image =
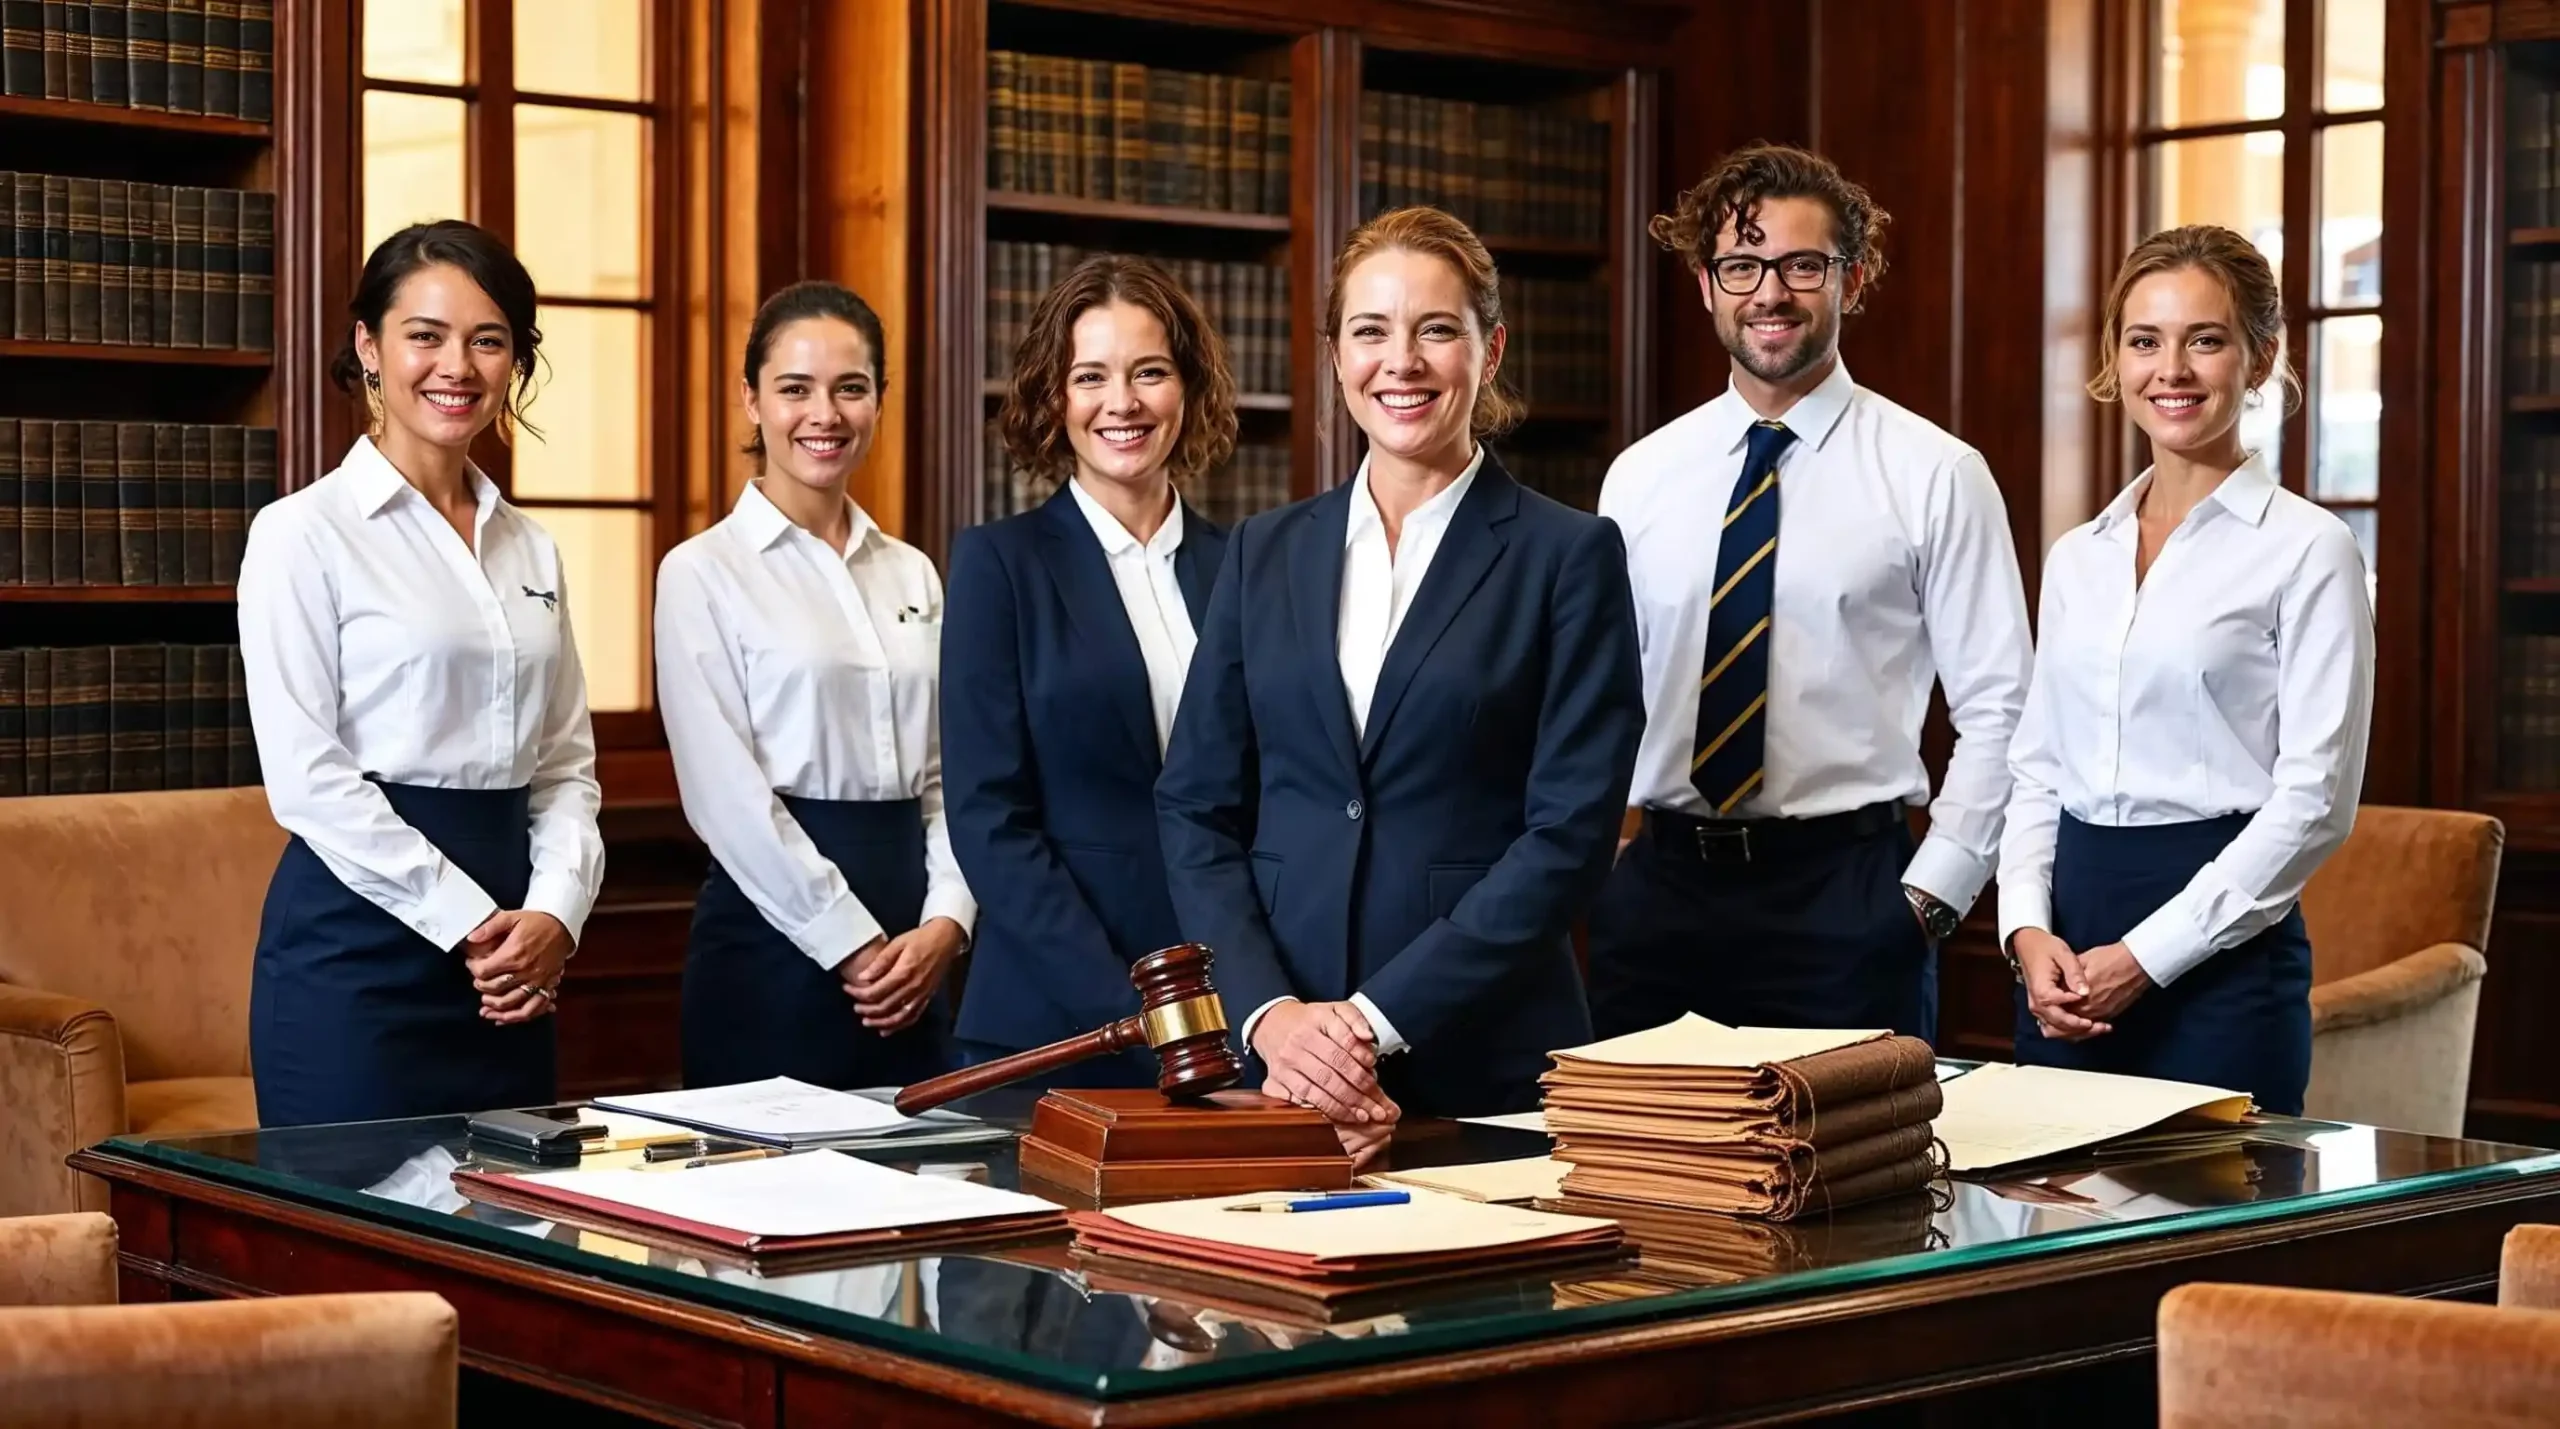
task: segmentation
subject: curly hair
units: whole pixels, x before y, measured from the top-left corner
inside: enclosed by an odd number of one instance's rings
[[[1730,221],[1743,242],[1759,242],[1757,215],[1767,199],[1808,198],[1821,201],[1833,212],[1835,245],[1863,279],[1843,311],[1857,311],[1865,294],[1883,277],[1887,265],[1880,239],[1891,218],[1863,187],[1847,178],[1830,160],[1801,148],[1763,143],[1730,153],[1678,199],[1672,212],[1652,217],[1647,231],[1663,247],[1681,255],[1693,273],[1701,270],[1713,259],[1718,236]]]
[[[1346,241],[1333,266],[1326,307],[1324,339],[1329,346],[1337,341],[1343,316],[1345,282],[1354,269],[1370,257],[1389,251],[1410,251],[1443,260],[1458,274],[1479,328],[1478,341],[1489,344],[1495,329],[1503,323],[1498,272],[1483,241],[1463,222],[1435,207],[1415,206],[1383,212],[1357,228]],[[1477,390],[1470,429],[1476,437],[1496,436],[1516,425],[1525,414],[1525,405],[1497,369]]]
[[[2288,415],[2299,403],[2302,387],[2282,349],[2286,323],[2277,281],[2266,258],[2243,234],[2218,225],[2192,225],[2157,232],[2133,248],[2118,271],[2103,309],[2099,368],[2085,389],[2098,401],[2113,402],[2122,399],[2116,359],[2123,338],[2123,310],[2133,287],[2145,277],[2191,269],[2211,275],[2227,293],[2248,354],[2253,389],[2271,377],[2279,382]]]
[[[1181,427],[1166,467],[1173,480],[1183,484],[1221,466],[1233,452],[1237,428],[1235,384],[1227,363],[1223,341],[1194,297],[1158,263],[1142,257],[1104,253],[1085,260],[1037,301],[1016,350],[998,421],[1006,452],[1018,468],[1051,480],[1063,480],[1074,471],[1074,454],[1066,430],[1067,378],[1074,361],[1073,328],[1084,312],[1119,300],[1151,313],[1162,326],[1184,391]]]

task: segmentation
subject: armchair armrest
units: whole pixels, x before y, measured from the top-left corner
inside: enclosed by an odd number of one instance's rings
[[[2439,943],[2377,968],[2311,989],[2313,1035],[2391,1020],[2431,1004],[2480,980],[2486,973],[2485,957],[2477,950],[2459,943]]]
[[[2538,1309],[2560,1309],[2560,1227],[2545,1225],[2519,1225],[2510,1230],[2503,1244],[2498,1299],[2499,1306]]]
[[[0,1218],[0,1306],[48,1306],[109,1305],[117,1302],[117,1226],[108,1215],[93,1213]]]
[[[96,1004],[20,986],[0,984],[0,1216],[106,1210],[106,1188],[64,1166],[68,1154],[126,1130],[125,1078],[121,1040],[111,1013]]]

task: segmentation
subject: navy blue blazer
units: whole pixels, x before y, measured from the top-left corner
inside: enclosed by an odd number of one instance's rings
[[[1235,1026],[1276,996],[1332,1001],[1365,992],[1411,1047],[1381,1064],[1381,1083],[1410,1115],[1469,1115],[1535,1108],[1547,1052],[1589,1039],[1590,1017],[1568,936],[1610,868],[1645,716],[1624,544],[1615,525],[1522,489],[1489,453],[1459,506],[1385,659],[1363,737],[1356,735],[1338,669],[1337,628],[1347,520],[1357,484],[1248,520],[1230,540],[1157,789],[1168,877],[1183,933],[1215,950],[1214,977]]]
[[[950,842],[981,910],[956,1032],[962,1040],[1017,1050],[1076,1035],[1139,1010],[1127,967],[1136,958],[1181,940],[1165,884],[1152,789],[1161,764],[1144,661],[1099,540],[1065,487],[1032,511],[960,532],[952,547],[943,625],[940,696],[944,790]],[[1227,535],[1186,506],[1174,570],[1196,629],[1206,613]]]

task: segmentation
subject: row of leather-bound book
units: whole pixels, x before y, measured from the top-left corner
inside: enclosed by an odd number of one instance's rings
[[[0,94],[266,122],[272,118],[275,0],[0,0]]]
[[[1246,213],[1285,214],[1289,206],[1290,90],[1287,82],[995,50],[988,58],[988,185],[1001,191]]]
[[[239,647],[227,645],[140,644],[0,649],[0,796],[145,791],[257,784],[259,776]]]
[[[2512,578],[2560,577],[2560,433],[2510,429],[2506,434],[2498,518],[2501,575]]]
[[[1597,244],[1604,239],[1608,166],[1607,124],[1538,108],[1370,91],[1361,96],[1359,207],[1364,216],[1409,205],[1429,205],[1445,210],[1491,239],[1538,239]]]
[[[2501,784],[2508,789],[2533,792],[2560,791],[2560,634],[2526,634],[2502,635],[2499,656],[2499,683],[2496,706],[2501,748]]]
[[[227,425],[0,418],[0,585],[193,586],[229,584],[237,579],[249,520],[278,493],[277,433],[271,428]]]
[[[0,170],[0,189],[10,196],[0,217],[0,307],[6,310],[10,335],[17,339],[136,346],[269,352],[274,346],[275,197],[267,193]]]

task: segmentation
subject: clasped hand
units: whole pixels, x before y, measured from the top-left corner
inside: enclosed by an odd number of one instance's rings
[[[504,1026],[531,1021],[554,1010],[559,983],[567,961],[576,949],[562,921],[549,913],[533,910],[499,910],[466,937],[463,952],[465,964],[482,999],[481,1018]]]
[[[878,936],[837,966],[837,973],[864,1026],[885,1037],[906,1029],[917,1021],[962,947],[965,935],[955,921],[947,917],[934,917],[917,928],[894,937]]]
[[[1357,1167],[1370,1161],[1385,1147],[1401,1114],[1398,1106],[1383,1092],[1376,1077],[1375,1031],[1357,1005],[1347,1001],[1309,1003],[1291,1000],[1273,1005],[1254,1027],[1253,1049],[1269,1071],[1263,1094],[1317,1110],[1333,1122],[1338,1136]]]
[[[2079,1042],[2114,1031],[2114,1021],[2155,985],[2121,940],[2078,954],[2059,938],[2040,929],[2019,929],[2011,938],[2031,1012],[2045,1038]]]

